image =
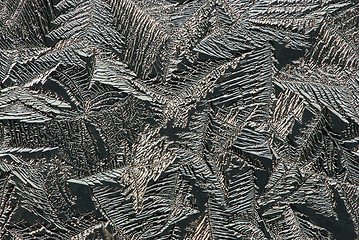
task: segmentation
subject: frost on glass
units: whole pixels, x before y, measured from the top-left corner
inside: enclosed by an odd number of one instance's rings
[[[0,7],[0,239],[260,239],[357,239],[359,235],[359,7],[357,0],[167,0],[2,0]]]

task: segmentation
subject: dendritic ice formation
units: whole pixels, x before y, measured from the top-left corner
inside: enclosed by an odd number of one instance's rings
[[[359,239],[359,1],[352,0],[1,0],[0,5],[0,239],[184,239],[205,240],[209,239],[278,240],[335,239],[344,240]]]

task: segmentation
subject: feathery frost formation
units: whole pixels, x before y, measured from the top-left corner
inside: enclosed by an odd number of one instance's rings
[[[355,0],[2,0],[0,7],[0,239],[192,239],[196,240],[219,239],[284,239],[345,239],[359,239],[359,2]]]

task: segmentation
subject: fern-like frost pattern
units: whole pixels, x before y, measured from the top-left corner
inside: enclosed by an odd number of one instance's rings
[[[185,239],[302,240],[359,239],[359,2],[354,0],[57,0],[3,0],[0,6],[0,239]]]

